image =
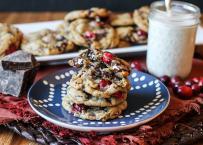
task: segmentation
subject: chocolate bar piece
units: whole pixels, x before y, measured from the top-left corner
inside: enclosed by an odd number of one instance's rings
[[[38,65],[36,60],[34,56],[28,53],[21,50],[17,51],[9,55],[5,56],[2,60],[2,66],[4,70],[22,70],[31,69]]]
[[[36,68],[23,70],[12,71],[8,70],[3,70],[3,68],[1,64],[0,66],[0,93],[5,94],[6,94],[18,97],[22,96],[24,92],[26,92],[29,88],[33,82],[37,72]]]

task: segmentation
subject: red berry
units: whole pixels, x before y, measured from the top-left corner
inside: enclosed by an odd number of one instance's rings
[[[88,39],[94,40],[95,38],[96,40],[96,34],[93,32],[88,31],[86,32],[85,32],[84,36]]]
[[[180,77],[176,76],[175,76],[171,78],[171,83],[174,84],[180,84],[182,80],[181,79]]]
[[[113,96],[119,99],[123,99],[124,97],[122,92],[120,91],[119,91],[115,93],[114,92]]]
[[[194,84],[191,86],[193,93],[193,95],[198,95],[200,93],[200,89],[201,89],[199,85],[198,84]]]
[[[197,77],[193,77],[195,78],[192,78],[193,83],[199,84],[197,83],[199,83],[199,79]]]
[[[170,81],[170,77],[165,75],[166,76],[163,76],[159,78],[161,82],[163,82],[167,87],[169,85]]]
[[[192,96],[193,95],[192,90],[190,87],[186,86],[180,86],[179,88],[178,86],[177,94],[178,92],[178,96],[182,99],[190,99]]]
[[[100,89],[102,89],[106,87],[106,86],[110,84],[110,82],[106,80],[102,79],[101,81],[100,79],[99,85]]]
[[[172,87],[173,92],[176,94],[178,93],[178,88],[181,86],[178,84],[174,84]]]
[[[131,68],[135,69],[139,71],[142,71],[143,69],[142,64],[140,62],[136,61],[132,61],[131,64]]]
[[[198,84],[200,88],[200,92],[203,93],[203,79],[200,79],[199,83]]]
[[[112,62],[110,61],[112,61],[114,56],[113,55],[112,53],[108,52],[104,52],[102,59],[102,61],[108,64]]]
[[[85,109],[85,106],[82,104],[75,104],[74,102],[72,110],[74,112],[83,112],[81,111]]]
[[[149,34],[146,34],[148,33],[140,29],[138,29],[137,32],[138,36],[148,37],[146,36]]]
[[[190,87],[194,84],[193,81],[189,80],[185,82],[185,85]]]

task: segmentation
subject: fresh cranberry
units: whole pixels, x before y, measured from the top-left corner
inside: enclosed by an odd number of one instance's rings
[[[124,97],[122,92],[120,91],[119,91],[115,93],[114,92],[113,96],[119,99],[123,99],[123,97]]]
[[[193,93],[193,95],[198,95],[200,93],[200,89],[201,89],[199,85],[198,84],[194,84],[191,86]]]
[[[171,83],[174,84],[181,84],[181,80],[182,81],[180,77],[179,76],[175,76],[171,78]]]
[[[172,84],[172,89],[175,94],[179,93],[178,92],[178,88],[181,86],[178,84],[174,84],[173,86]]]
[[[138,29],[137,32],[138,36],[148,37],[146,36],[149,34],[146,34],[148,33],[140,29]]]
[[[104,52],[102,59],[102,61],[108,64],[112,62],[110,61],[112,61],[114,56],[113,55],[112,53],[108,52]]]
[[[185,83],[185,85],[190,87],[194,84],[193,81],[189,80],[188,79]]]
[[[203,79],[200,79],[199,83],[198,84],[200,88],[200,92],[203,93]]]
[[[132,61],[131,64],[131,68],[135,69],[139,71],[142,71],[143,69],[142,64],[140,62],[136,61]]]
[[[106,86],[110,84],[110,82],[106,80],[102,79],[101,81],[100,79],[99,85],[100,89],[102,89],[106,87]]]
[[[85,109],[85,106],[82,104],[75,104],[74,102],[72,110],[74,112],[83,112],[81,111]]]
[[[192,78],[192,81],[197,84],[199,83],[199,79],[197,77],[193,77],[195,78]]]
[[[84,36],[88,39],[94,40],[95,38],[96,40],[96,34],[93,32],[88,31],[86,32],[85,32]]]
[[[159,78],[161,82],[163,82],[167,87],[169,85],[170,81],[170,77],[165,75]]]
[[[182,99],[190,99],[192,97],[193,93],[191,88],[187,86],[184,85],[179,87],[178,88],[177,92],[179,97]]]

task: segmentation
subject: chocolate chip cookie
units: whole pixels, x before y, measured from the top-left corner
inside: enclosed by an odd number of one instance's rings
[[[144,6],[140,8],[135,10],[133,14],[133,19],[135,24],[141,29],[146,32],[148,31],[148,18],[150,10],[148,6]]]
[[[62,103],[63,108],[67,110],[69,112],[74,114],[74,116],[84,119],[93,120],[100,120],[105,121],[111,119],[113,119],[119,116],[122,112],[124,110],[127,108],[127,102],[125,101],[115,106],[109,107],[100,107],[86,106],[82,104],[79,104],[73,103],[69,97],[64,97]]]
[[[97,19],[95,20],[100,21],[101,19],[105,19],[110,16],[109,15],[111,12],[108,10],[104,8],[100,8],[95,7],[85,10],[80,10],[72,11],[66,14],[66,15],[64,19],[64,21],[69,23],[70,22],[77,19]]]
[[[117,27],[116,30],[118,35],[120,39],[120,41],[128,42],[132,44],[139,43],[146,43],[148,35],[147,32],[146,32],[142,30],[137,27],[127,26],[129,27]]]
[[[129,26],[134,25],[133,18],[131,13],[127,13],[115,14],[116,13],[110,15],[110,24],[113,26]]]
[[[11,25],[7,24],[0,23],[0,43],[1,41],[0,46],[0,57],[2,57],[17,50],[18,49],[19,49],[23,36],[22,32],[17,28]]]
[[[76,48],[73,42],[69,40],[59,33],[59,32],[47,29],[45,29],[40,31],[31,33],[27,35],[26,35],[21,46],[23,50],[30,53],[35,55],[42,56],[51,55],[60,54],[72,51]]]
[[[70,23],[67,29],[68,32],[67,37],[77,45],[85,47],[89,47],[103,49],[112,48],[116,46],[119,42],[119,40],[118,35],[117,35],[115,30],[109,25],[105,23],[101,22],[94,21],[86,19],[78,19]]]
[[[117,96],[116,95],[111,97],[112,98],[105,98],[99,97],[95,97],[89,94],[84,92],[84,91],[77,89],[71,86],[70,85],[67,89],[67,95],[70,99],[73,102],[77,104],[83,104],[87,106],[92,106],[103,107],[107,107],[114,106],[119,104],[125,100],[126,100],[127,96],[127,92],[124,92],[121,96],[117,98]]]

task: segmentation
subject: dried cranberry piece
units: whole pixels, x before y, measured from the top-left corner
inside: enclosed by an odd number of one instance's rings
[[[123,99],[124,97],[122,92],[120,91],[117,92],[112,95],[118,99]]]
[[[95,40],[96,38],[96,34],[93,32],[88,31],[86,32],[85,32],[84,36],[88,39]]]
[[[99,85],[100,89],[102,89],[106,87],[106,86],[110,84],[111,83],[107,80],[102,79],[101,81],[100,79]]]
[[[85,109],[85,106],[82,104],[76,104],[74,103],[72,107],[72,111],[75,112],[83,112],[81,111]]]
[[[112,61],[114,56],[113,55],[112,53],[108,52],[104,52],[102,59],[103,62],[108,64],[112,62],[110,61]]]
[[[147,32],[143,31],[145,30],[138,29],[137,32],[138,36],[148,37],[146,36],[148,36]]]

